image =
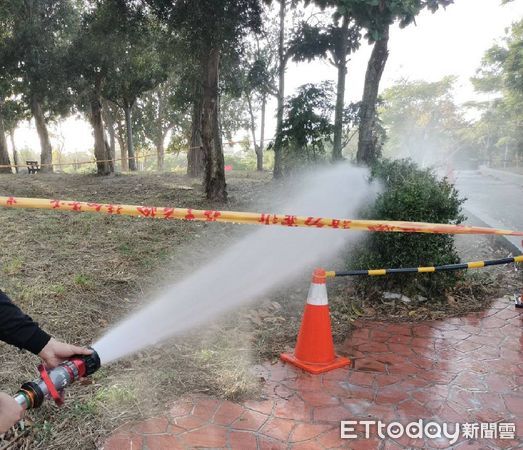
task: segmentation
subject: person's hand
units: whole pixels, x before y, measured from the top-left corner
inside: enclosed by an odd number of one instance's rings
[[[91,355],[93,350],[64,343],[57,341],[52,337],[39,354],[40,358],[44,361],[45,366],[50,369],[55,367],[65,360],[76,355]]]
[[[20,420],[22,419],[24,412],[23,408],[11,397],[9,395],[0,392],[0,433],[3,433],[7,431]]]

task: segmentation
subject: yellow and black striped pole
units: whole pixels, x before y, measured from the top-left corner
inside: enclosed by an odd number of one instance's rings
[[[398,268],[386,269],[354,270],[342,272],[332,271],[326,271],[326,277],[362,276],[380,276],[397,273],[430,273],[444,271],[451,271],[473,269],[497,265],[523,262],[523,255],[513,257],[494,260],[477,261],[465,263],[443,265],[439,266],[417,267]]]

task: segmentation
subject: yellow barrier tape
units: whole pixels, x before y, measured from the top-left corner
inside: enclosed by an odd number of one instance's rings
[[[486,234],[523,236],[523,232],[472,226],[395,221],[338,219],[308,216],[302,216],[278,214],[189,209],[183,208],[110,204],[64,200],[12,197],[0,197],[0,206],[12,208],[28,208],[79,212],[102,213],[116,215],[136,216],[145,218],[194,220],[209,222],[225,222],[262,225],[274,225],[294,227],[346,229],[354,230],[380,232],[410,232],[448,234]]]

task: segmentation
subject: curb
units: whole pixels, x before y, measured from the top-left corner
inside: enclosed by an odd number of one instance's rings
[[[510,252],[512,254],[516,256],[523,254],[523,243],[521,239],[517,237],[513,236],[491,235],[492,240],[499,246]],[[469,209],[468,207],[464,207],[464,210],[467,215],[469,220],[473,220],[477,224],[481,226],[490,227],[494,227],[500,223],[493,219],[482,214],[479,214],[473,210]]]
[[[491,176],[502,181],[507,181],[518,184],[523,185],[523,175],[507,171],[489,168],[485,166],[480,166],[479,171],[483,176]]]

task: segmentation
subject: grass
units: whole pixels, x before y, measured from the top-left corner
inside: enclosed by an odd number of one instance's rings
[[[138,220],[134,218],[28,210],[4,210],[0,211],[0,228],[4,231],[0,237],[0,287],[45,329],[57,338],[68,342],[88,345],[129,312],[148,300],[147,293],[171,283],[209,259],[209,251],[225,247],[238,235],[238,227],[226,224],[206,224],[195,222]],[[118,424],[162,411],[169,402],[188,392],[203,392],[231,399],[240,399],[257,395],[259,381],[250,374],[250,367],[266,353],[253,338],[254,323],[240,319],[250,311],[248,307],[209,327],[145,351],[101,370],[92,377],[93,384],[74,386],[68,391],[65,406],[59,409],[48,403],[39,410],[28,414],[31,431],[25,439],[32,447],[50,449],[95,448]],[[213,206],[204,200],[199,184],[183,176],[167,175],[134,175],[103,178],[87,175],[40,175],[36,176],[0,176],[0,191],[11,195],[189,207],[205,209]],[[15,392],[23,381],[33,379],[37,358],[0,343],[0,382],[4,391]],[[229,180],[232,209],[249,209],[253,198],[259,198],[268,184],[269,174],[240,175]],[[304,301],[301,297],[293,314],[298,316]],[[265,306],[255,305],[260,312]]]
[[[58,339],[87,346],[127,314],[148,301],[148,294],[183,277],[239,237],[246,229],[232,224],[141,220],[136,218],[26,210],[0,209],[0,286],[29,314]],[[65,406],[59,409],[47,402],[40,410],[29,413],[27,423],[30,429],[20,441],[28,448],[61,449],[92,449],[101,444],[106,436],[123,422],[150,416],[164,411],[169,403],[186,393],[200,392],[235,400],[256,397],[260,380],[252,375],[251,366],[265,359],[273,360],[294,345],[309,281],[309,274],[304,274],[303,278],[283,292],[233,312],[200,330],[146,350],[100,370],[85,384],[73,386],[67,391]],[[88,175],[40,175],[0,176],[0,191],[8,195],[188,207],[203,209],[217,206],[205,201],[198,183],[178,174],[152,175],[137,174],[104,178]],[[358,299],[347,280],[335,281],[328,286],[335,340],[340,341],[346,337],[355,318],[371,312],[396,318],[406,314],[417,320],[431,316],[367,304],[365,299]],[[229,176],[230,210],[258,210],[253,205],[264,205],[265,210],[273,209],[267,203],[270,174],[239,174]],[[0,384],[5,392],[15,392],[23,381],[33,379],[38,358],[0,343]],[[457,314],[461,311],[449,308],[441,314]],[[479,309],[487,304],[477,301]],[[477,249],[485,250],[482,242]]]

